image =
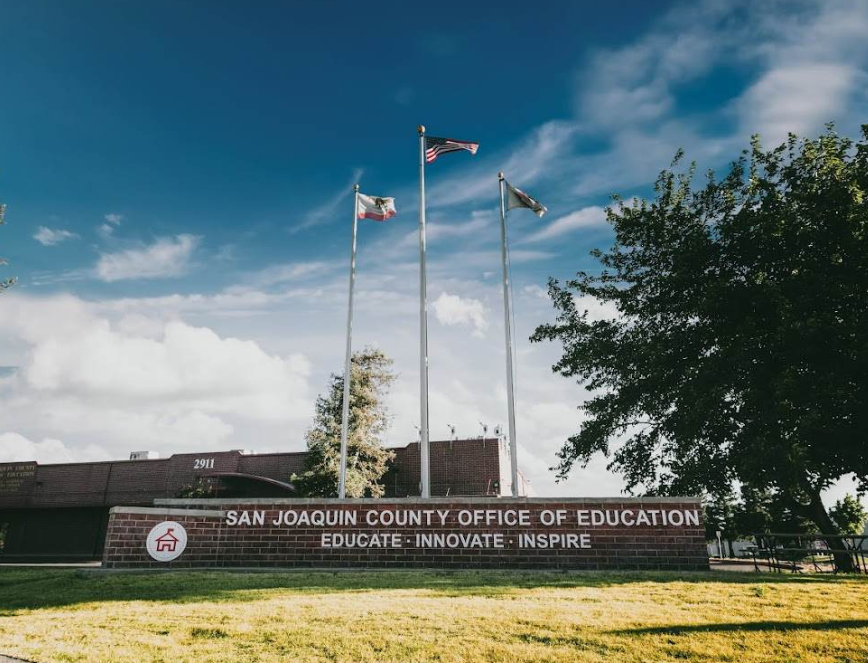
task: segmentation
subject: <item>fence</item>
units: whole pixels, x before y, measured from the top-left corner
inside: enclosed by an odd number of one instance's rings
[[[837,573],[842,570],[839,566],[841,556],[849,560],[853,571],[868,574],[868,535],[825,535],[790,533],[763,533],[753,535],[756,545],[748,549],[757,572],[763,571],[766,566],[768,571],[781,573],[786,570],[795,573],[807,570],[820,573],[827,572]]]

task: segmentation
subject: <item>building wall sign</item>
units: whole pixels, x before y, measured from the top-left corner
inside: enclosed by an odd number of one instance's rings
[[[598,499],[490,498],[455,498],[420,500],[416,498],[381,500],[248,500],[242,504],[220,500],[160,500],[155,508],[115,507],[111,513],[103,562],[108,567],[158,566],[162,563],[190,567],[377,567],[617,569],[708,569],[701,505],[697,498]],[[158,537],[166,533],[169,525],[186,531],[184,556],[160,557]]]
[[[174,521],[164,521],[154,526],[148,534],[145,543],[145,547],[151,558],[159,562],[170,562],[180,557],[186,548],[188,539],[184,526]]]
[[[0,464],[0,495],[5,495],[21,493],[29,491],[36,476],[37,465],[33,462],[28,462],[24,463],[8,463]]]

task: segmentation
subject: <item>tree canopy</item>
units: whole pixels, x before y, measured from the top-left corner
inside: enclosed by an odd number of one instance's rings
[[[564,354],[553,369],[586,385],[589,393],[580,430],[566,441],[559,453],[558,476],[564,478],[576,462],[585,464],[598,452],[610,457],[610,468],[625,475],[628,490],[662,494],[711,492],[734,481],[778,493],[795,515],[810,519],[827,535],[836,529],[820,499],[821,492],[844,474],[853,473],[864,490],[868,486],[868,124],[857,142],[838,136],[832,126],[816,140],[791,137],[777,149],[763,150],[757,137],[721,180],[710,171],[703,186],[695,186],[694,166],[676,171],[681,155],[657,179],[653,201],[616,198],[606,213],[616,235],[613,247],[591,252],[603,266],[600,273],[582,271],[565,283],[549,280],[549,293],[557,312],[555,323],[539,325],[531,340],[561,342]],[[608,305],[618,313],[609,319],[591,319],[583,304],[586,298]]]
[[[394,455],[382,446],[381,437],[389,425],[389,418],[383,400],[395,376],[391,369],[392,361],[379,349],[366,348],[352,353],[351,372],[346,487],[346,497],[381,497],[384,491],[380,481]],[[319,396],[316,405],[314,422],[306,435],[308,450],[304,473],[292,475],[292,481],[302,495],[337,498],[340,468],[340,449],[344,379],[342,375],[332,374],[325,394]]]

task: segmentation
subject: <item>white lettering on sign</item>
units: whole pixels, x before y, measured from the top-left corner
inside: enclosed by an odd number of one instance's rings
[[[213,469],[215,460],[214,458],[201,458],[194,460],[194,469]]]
[[[415,535],[416,548],[504,548],[504,535],[500,533],[482,533],[478,534],[462,533],[450,533],[446,534],[440,533],[423,534],[419,533]]]
[[[587,549],[591,549],[590,534],[584,533],[580,534],[569,533],[565,534],[519,534],[519,548],[537,548],[541,549],[556,548],[566,548]]]
[[[505,510],[493,509],[478,509],[476,510],[462,510],[458,512],[457,517],[459,524],[463,526],[530,526],[530,510],[515,510],[509,509]],[[445,518],[442,523],[445,524]]]
[[[547,526],[557,525],[559,526],[564,524],[567,520],[567,511],[562,509],[557,511],[547,510],[540,511],[540,521],[542,525]]]
[[[337,533],[322,533],[321,546],[325,548],[398,548],[402,547],[402,538],[400,534],[393,533],[389,534],[367,533],[351,533],[347,534]]]
[[[593,530],[599,528],[632,528],[648,530],[647,535],[656,528],[700,527],[699,509],[580,509],[573,511],[566,509],[542,509],[534,519],[532,509],[422,509],[376,508],[355,510],[323,508],[275,511],[254,510],[226,511],[225,525],[231,527],[270,527],[292,529],[320,529],[370,527],[378,531],[351,531],[321,532],[321,548],[403,548],[410,547],[434,549],[510,548],[531,549],[588,549],[592,547],[591,533],[587,531],[568,532],[564,529]],[[501,528],[533,530],[544,528],[557,528],[550,532],[529,531],[523,532],[452,532],[439,530],[466,528],[485,529]],[[382,531],[382,528],[401,528],[415,531]],[[421,531],[433,527],[436,531]]]

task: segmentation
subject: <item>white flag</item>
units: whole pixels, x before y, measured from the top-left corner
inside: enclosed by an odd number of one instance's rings
[[[396,215],[396,211],[394,198],[390,197],[382,197],[370,196],[359,193],[358,219],[366,218],[378,221],[384,221]]]
[[[510,210],[514,208],[529,208],[540,218],[547,212],[547,208],[521,190],[506,182],[508,193],[508,202],[507,209]]]

